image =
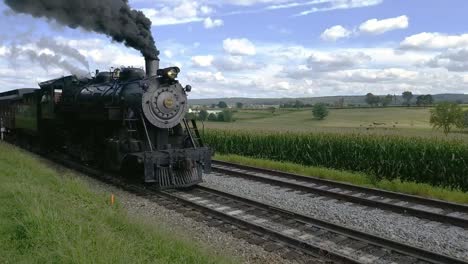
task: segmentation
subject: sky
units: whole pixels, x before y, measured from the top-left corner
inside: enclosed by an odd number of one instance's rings
[[[268,98],[275,97],[306,97],[344,95],[361,95],[370,92],[380,95],[401,93],[408,90],[416,94],[457,93],[468,93],[468,15],[468,1],[464,0],[296,0],[158,0],[129,0],[130,7],[143,11],[152,21],[152,32],[159,50],[162,67],[177,66],[181,68],[179,79],[183,85],[189,84],[193,87],[189,98],[250,97]],[[143,67],[144,60],[138,51],[111,41],[107,36],[77,28],[73,29],[59,24],[55,21],[14,13],[2,0],[0,7],[0,92],[17,88],[36,87],[39,82],[71,74],[89,75],[97,69],[103,70],[123,66]]]

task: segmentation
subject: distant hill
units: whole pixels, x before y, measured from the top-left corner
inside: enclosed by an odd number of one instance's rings
[[[301,101],[305,104],[314,104],[319,102],[333,104],[342,98],[344,99],[344,104],[347,105],[351,104],[356,106],[361,105],[367,105],[365,101],[365,95],[360,96],[334,96],[316,97],[294,98],[245,98],[241,97],[227,98],[189,99],[190,104],[195,105],[208,105],[216,104],[220,101],[224,101],[229,105],[234,106],[238,102],[242,102],[245,106],[254,105],[277,105],[295,102],[297,100]],[[432,95],[435,102],[440,102],[444,101],[468,103],[468,94],[438,94]],[[399,105],[403,103],[403,99],[401,95],[396,95],[392,104],[395,105]],[[412,102],[415,103],[418,95],[414,95]]]

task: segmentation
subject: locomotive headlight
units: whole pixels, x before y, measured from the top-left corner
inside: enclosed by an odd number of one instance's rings
[[[177,67],[170,67],[168,68],[160,69],[157,71],[157,75],[169,79],[174,80],[176,77],[177,79],[178,74],[180,71],[181,70]]]
[[[176,69],[172,68],[171,69],[167,71],[167,77],[171,79],[173,79],[177,78],[178,73]]]

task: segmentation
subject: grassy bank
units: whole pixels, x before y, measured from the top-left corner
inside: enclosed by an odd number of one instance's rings
[[[235,154],[244,156],[288,162],[309,166],[321,167],[360,172],[372,175],[379,179],[410,181],[468,191],[468,178],[466,174],[468,170],[468,145],[458,141],[444,141],[435,139],[411,138],[396,136],[363,135],[357,134],[294,133],[241,131],[218,130],[205,130],[204,136],[205,142],[219,153],[224,154]]]
[[[183,241],[163,230],[156,230],[140,220],[128,216],[118,204],[109,205],[109,195],[93,193],[82,181],[75,178],[62,176],[36,159],[12,146],[0,142],[0,263],[221,263],[228,261],[215,256],[187,241]]]
[[[460,191],[456,191],[424,184],[412,182],[403,182],[399,180],[379,180],[369,175],[362,173],[357,173],[324,168],[322,167],[310,167],[288,162],[281,162],[263,159],[250,158],[237,155],[226,155],[218,154],[214,157],[219,160],[251,166],[266,168],[280,171],[321,178],[349,183],[357,185],[382,189],[397,192],[444,200],[452,202],[468,204],[468,193]]]

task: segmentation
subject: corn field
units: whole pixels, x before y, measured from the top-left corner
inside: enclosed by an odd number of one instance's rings
[[[468,146],[461,142],[451,142],[434,139],[412,138],[393,136],[362,135],[352,134],[320,134],[255,132],[216,130],[207,130],[204,134],[205,143],[212,147],[218,152],[224,154],[234,154],[258,158],[292,162],[309,166],[319,166],[337,169],[364,172],[372,175],[380,179],[400,179],[404,181],[413,181],[468,191]]]

